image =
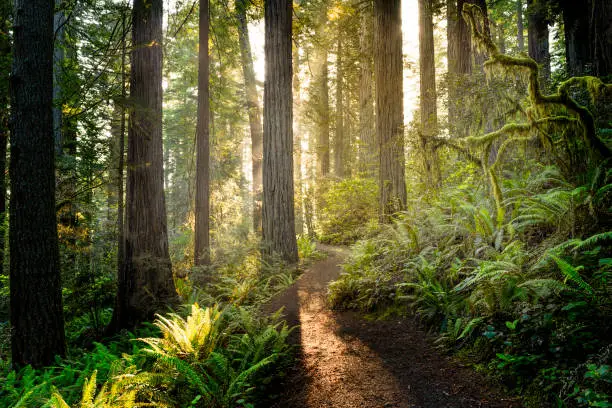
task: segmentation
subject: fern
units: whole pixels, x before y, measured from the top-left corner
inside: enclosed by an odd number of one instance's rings
[[[576,285],[590,296],[594,296],[594,291],[592,287],[581,277],[580,272],[583,267],[582,266],[576,267],[573,266],[564,260],[554,255],[549,256],[555,261],[561,272],[565,277],[565,281],[570,280],[576,284]]]

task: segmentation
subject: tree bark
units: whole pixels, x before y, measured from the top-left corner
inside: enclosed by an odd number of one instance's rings
[[[11,136],[10,185],[11,189],[9,241],[10,247],[10,277],[11,287],[10,306],[12,333],[12,361],[16,368],[28,364],[38,367],[51,364],[55,356],[65,354],[65,341],[55,203],[55,177],[53,121],[53,2],[42,0],[16,0],[14,4],[14,39],[13,66],[11,78],[11,105],[13,110]]]
[[[561,0],[563,15],[565,37],[566,57],[567,68],[569,76],[580,76],[593,74],[593,70],[591,58],[592,50],[589,32],[589,13],[592,4],[592,0],[588,0],[585,2],[580,2],[573,0]]]
[[[550,62],[548,16],[548,5],[541,0],[528,0],[528,7],[527,11],[528,19],[528,48],[529,56],[535,60],[541,67],[540,72],[540,80],[544,86],[549,82],[551,69]]]
[[[251,48],[249,39],[248,28],[246,17],[246,11],[248,0],[237,0],[236,6],[240,47],[244,79],[245,91],[251,137],[252,165],[253,199],[253,227],[255,231],[261,233],[262,167],[263,133],[261,119],[261,113],[257,91]]]
[[[373,87],[373,19],[371,2],[367,2],[367,7],[362,10],[360,25],[361,30],[360,35],[359,83],[359,137],[360,139],[359,150],[360,171],[364,172],[367,177],[376,177],[378,165],[378,148],[375,136],[375,129]]]
[[[438,159],[433,140],[437,133],[437,115],[436,96],[435,67],[432,0],[419,0],[419,59],[420,81],[420,120],[421,124],[420,135],[420,143],[423,154],[425,175],[425,182],[428,187],[435,188],[439,185],[440,179]]]
[[[263,163],[263,241],[268,254],[277,253],[287,262],[296,262],[298,258],[295,230],[294,209],[292,112],[292,0],[265,0],[265,55],[266,67],[264,93],[264,140]]]
[[[448,78],[448,110],[449,130],[451,137],[466,137],[468,125],[461,121],[465,110],[465,105],[461,99],[462,89],[465,85],[472,70],[471,51],[471,35],[468,27],[461,14],[465,0],[447,0],[447,38]]]
[[[525,47],[524,40],[524,34],[523,11],[523,0],[516,0],[517,25],[517,41],[519,54],[520,53],[524,52]]]
[[[8,0],[2,0],[0,3],[0,274],[5,275],[4,269],[6,224],[6,177],[7,153],[7,148],[9,137],[9,117],[10,113],[9,98],[9,75],[11,68],[11,46],[8,34],[9,32],[9,20],[11,4]]]
[[[199,46],[198,69],[198,101],[196,133],[197,131],[196,144],[197,151],[196,164],[195,224],[194,265],[206,265],[210,263],[210,237],[209,233],[210,227],[209,223],[210,201],[210,145],[209,122],[210,115],[209,86],[209,0],[199,0],[200,9],[199,14]],[[251,115],[249,108],[249,116]]]
[[[315,118],[317,139],[316,143],[317,161],[317,177],[324,177],[328,175],[330,170],[330,126],[328,76],[329,76],[327,43],[325,44],[327,19],[327,2],[324,0],[315,29],[315,37],[319,43],[315,45],[315,52],[313,72],[315,111]]]
[[[380,202],[380,221],[384,223],[389,222],[393,214],[405,208],[407,198],[405,180],[405,169],[403,123],[403,74],[401,18],[401,0],[375,0],[375,42],[376,112],[376,130],[379,142],[380,159],[379,178]]]
[[[344,178],[345,174],[344,167],[344,154],[345,141],[344,122],[344,92],[342,58],[342,33],[339,27],[338,34],[337,54],[336,63],[336,128],[334,144],[334,172],[336,177],[340,178]]]
[[[117,302],[111,326],[115,329],[132,328],[144,321],[152,319],[155,314],[178,301],[173,279],[168,247],[167,226],[164,191],[162,129],[162,22],[163,0],[135,0],[133,4],[130,97],[133,108],[130,114],[128,136],[125,238],[125,257],[120,267]]]

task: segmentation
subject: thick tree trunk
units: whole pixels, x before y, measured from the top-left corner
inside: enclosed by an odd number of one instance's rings
[[[593,74],[593,70],[591,58],[592,50],[589,32],[589,18],[592,1],[580,2],[573,0],[562,0],[563,18],[564,24],[566,55],[567,70],[570,76],[580,76]]]
[[[0,3],[0,34],[0,53],[0,274],[4,275],[5,242],[6,200],[6,180],[7,148],[9,137],[9,117],[10,113],[9,102],[9,76],[11,68],[11,47],[8,35],[9,29],[9,20],[11,4],[8,0],[2,0]]]
[[[239,28],[238,29],[244,80],[246,100],[248,112],[251,137],[252,165],[253,197],[253,227],[256,232],[261,232],[262,171],[263,135],[260,106],[257,92],[253,61],[249,39],[248,28],[246,17],[246,9],[248,4],[248,0],[239,0],[236,4],[236,9]]]
[[[55,178],[53,122],[53,2],[41,0],[16,0],[14,4],[14,59],[11,80],[11,105],[13,110],[11,140],[10,184],[11,188],[10,213],[10,255],[12,362],[17,367],[29,364],[39,367],[53,363],[55,355],[65,354],[65,342],[55,204]]]
[[[198,96],[196,149],[197,147],[196,168],[195,220],[194,265],[206,265],[210,263],[210,238],[209,233],[210,227],[209,223],[210,201],[210,153],[209,120],[210,116],[209,87],[209,51],[208,47],[209,37],[209,0],[200,0],[199,21],[199,45],[198,72]]]
[[[435,71],[434,41],[433,32],[433,19],[432,0],[419,0],[419,59],[420,81],[420,120],[421,124],[420,137],[420,143],[423,154],[425,177],[425,182],[428,187],[433,188],[437,187],[440,181],[439,166],[436,151],[432,139],[437,135],[437,117],[436,94]]]
[[[517,42],[519,54],[520,53],[524,52],[525,47],[524,40],[524,34],[523,11],[523,0],[516,0],[516,4],[517,26]]]
[[[612,1],[608,0],[593,0],[593,7],[592,12],[593,20],[591,28],[591,33],[593,53],[594,71],[597,76],[604,77],[612,75]]]
[[[379,185],[380,195],[380,222],[389,222],[392,215],[405,208],[407,198],[405,180],[405,168],[403,122],[403,75],[401,17],[401,0],[375,0],[375,50],[376,104],[376,122],[380,153]]]
[[[336,129],[334,143],[334,172],[336,177],[340,178],[344,178],[345,174],[344,167],[345,143],[344,120],[344,92],[342,58],[342,33],[339,28],[338,37],[336,67]]]
[[[53,71],[53,96],[54,102],[53,113],[55,149],[58,156],[63,153],[64,141],[62,137],[63,133],[62,129],[63,127],[62,121],[63,117],[62,107],[63,103],[62,86],[63,66],[65,54],[64,50],[65,44],[65,17],[64,12],[61,8],[62,4],[62,0],[55,0],[55,7],[59,9],[54,15],[54,49],[53,58],[54,62]]]
[[[115,329],[130,328],[153,318],[155,313],[165,310],[167,306],[176,303],[178,299],[174,285],[168,247],[167,226],[164,191],[162,129],[162,0],[135,0],[133,4],[132,25],[132,35],[133,49],[131,55],[130,97],[133,107],[130,117],[128,134],[126,216],[125,225],[125,258],[120,267],[117,302],[111,326]]]
[[[292,111],[292,4],[291,0],[265,0],[265,56],[266,66],[264,94],[264,131],[263,172],[263,239],[268,253],[278,253],[286,262],[296,262],[298,258],[295,231],[294,208]]]
[[[315,54],[313,66],[313,74],[315,110],[315,118],[317,139],[316,143],[317,173],[317,177],[324,177],[328,175],[330,170],[330,117],[328,79],[329,74],[328,65],[328,55],[327,44],[325,44],[327,19],[327,2],[323,3],[315,29],[315,37],[319,43],[315,45]]]
[[[360,26],[361,30],[360,35],[359,84],[359,158],[360,164],[359,169],[368,177],[376,177],[378,165],[378,146],[376,141],[374,127],[375,127],[373,93],[373,19],[371,2],[367,2],[367,7],[362,10]]]
[[[527,11],[528,19],[528,48],[529,56],[535,60],[541,67],[540,72],[540,81],[546,86],[550,79],[550,70],[551,72],[550,62],[548,16],[548,5],[541,0],[528,0],[528,7]]]

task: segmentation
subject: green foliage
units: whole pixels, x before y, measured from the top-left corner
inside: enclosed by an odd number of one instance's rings
[[[377,218],[378,198],[378,187],[375,180],[367,178],[352,178],[333,183],[326,189],[321,200],[323,204],[319,212],[321,236],[321,241],[333,244],[350,244],[367,235],[373,230]]]

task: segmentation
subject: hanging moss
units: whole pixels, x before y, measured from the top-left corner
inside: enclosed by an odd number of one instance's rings
[[[592,103],[602,96],[612,94],[612,84],[606,84],[596,77],[587,76],[570,78],[559,85],[556,93],[543,96],[539,81],[539,67],[535,60],[525,56],[509,56],[501,53],[488,34],[484,33],[482,29],[484,22],[482,11],[476,4],[464,3],[463,15],[471,29],[473,39],[478,50],[489,55],[490,59],[485,62],[484,67],[488,79],[495,75],[510,78],[520,77],[527,82],[530,106],[525,111],[527,123],[510,123],[495,131],[479,136],[472,136],[465,138],[469,149],[482,149],[483,159],[483,169],[489,176],[496,204],[498,226],[502,226],[504,217],[503,197],[497,174],[499,164],[511,143],[540,139],[544,146],[554,149],[556,144],[551,134],[559,134],[573,161],[573,150],[577,149],[574,135],[579,134],[587,147],[591,162],[598,163],[610,157],[610,149],[597,135],[594,116],[590,110],[576,101],[570,94],[571,87],[581,87],[587,91]],[[491,145],[497,140],[503,140],[495,159],[489,168]]]

